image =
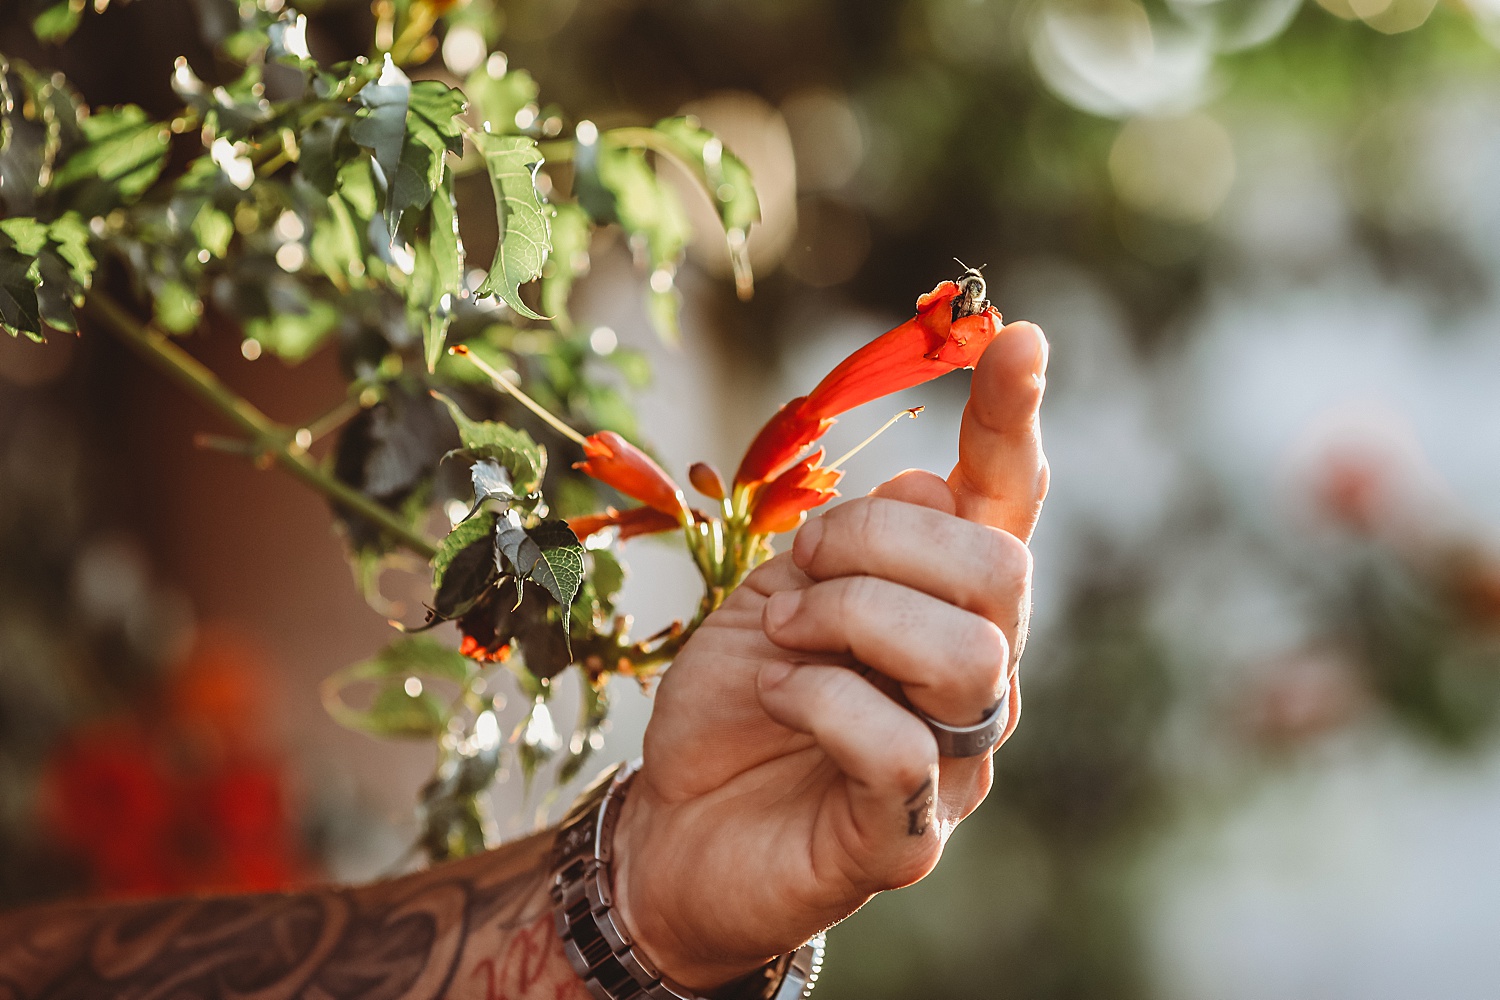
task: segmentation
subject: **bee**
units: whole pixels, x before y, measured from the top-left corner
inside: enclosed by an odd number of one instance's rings
[[[976,268],[966,265],[955,257],[955,261],[965,268],[964,273],[955,281],[961,291],[952,301],[952,320],[956,321],[963,317],[982,313],[990,307],[986,298],[987,287],[981,273],[985,265]]]

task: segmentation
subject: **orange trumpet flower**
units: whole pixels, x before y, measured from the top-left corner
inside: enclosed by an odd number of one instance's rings
[[[808,510],[821,505],[839,495],[834,487],[843,476],[843,471],[819,467],[825,451],[818,449],[756,491],[751,507],[749,528],[752,534],[770,534],[790,531],[800,526]]]
[[[672,518],[674,527],[687,512],[682,492],[675,483],[654,460],[615,432],[603,431],[589,436],[583,442],[586,459],[573,467]]]
[[[568,522],[570,528],[580,541],[610,527],[620,527],[620,540],[681,528],[681,523],[677,518],[647,506],[627,509],[623,511],[610,507],[601,513],[577,517]]]
[[[738,487],[768,482],[789,468],[808,446],[824,434],[839,414],[883,396],[916,386],[955,369],[973,367],[1000,329],[1003,317],[985,300],[985,283],[976,269],[970,269],[957,281],[945,281],[918,300],[916,316],[860,348],[838,365],[806,396],[790,401],[769,420],[747,450],[734,480]]]

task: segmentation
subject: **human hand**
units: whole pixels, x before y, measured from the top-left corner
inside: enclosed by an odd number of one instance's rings
[[[972,725],[1002,698],[1010,702],[1006,738],[1018,722],[1020,699],[1017,665],[1029,618],[1030,539],[1048,483],[1038,424],[1048,346],[1037,326],[1019,322],[1005,327],[978,363],[961,431],[959,462],[946,482],[931,473],[911,471],[806,523],[791,549],[758,568],[699,628],[662,681],[645,741],[643,768],[632,786],[616,835],[616,908],[648,956],[684,986],[704,991],[757,967],[853,912],[876,892],[916,882],[934,867],[953,828],[985,798],[994,774],[990,758],[940,758],[928,727],[892,695],[948,725]]]

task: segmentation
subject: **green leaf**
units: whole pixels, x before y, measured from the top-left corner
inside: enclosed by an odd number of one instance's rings
[[[345,130],[347,119],[342,117],[322,117],[304,130],[299,140],[301,154],[298,161],[298,171],[313,187],[325,195],[331,195],[337,190],[339,169],[347,159],[346,150],[354,149],[356,144],[349,140]]]
[[[222,259],[226,254],[234,233],[234,225],[229,215],[210,206],[205,205],[195,217],[191,226],[191,231],[203,249],[208,250],[211,255]]]
[[[77,187],[72,199],[75,208],[83,215],[95,215],[135,200],[155,181],[165,163],[170,134],[164,125],[149,120],[144,111],[133,105],[100,109],[78,123],[86,144],[59,165],[52,181],[53,190],[63,191]]]
[[[443,540],[432,560],[434,590],[441,588],[447,572],[456,557],[461,551],[477,541],[488,538],[494,531],[496,514],[485,510],[477,516],[460,522]]]
[[[528,531],[529,538],[541,549],[541,562],[532,567],[529,576],[548,591],[564,609],[569,608],[577,595],[584,576],[584,549],[564,520],[544,520]]]
[[[693,117],[675,117],[656,123],[655,130],[670,139],[680,158],[693,170],[705,187],[726,231],[738,230],[743,234],[761,218],[759,202],[748,167]]]
[[[568,302],[575,280],[588,270],[592,226],[588,213],[576,203],[551,204],[551,252],[542,272],[541,303],[543,311],[554,318],[554,324],[561,332],[571,330],[573,323],[568,308]]]
[[[754,286],[749,261],[747,238],[750,226],[761,219],[760,207],[749,169],[740,159],[724,148],[722,142],[692,117],[676,117],[658,122],[654,129],[670,140],[678,158],[694,171],[715,207],[724,229],[738,288],[742,297],[747,297]]]
[[[33,218],[20,217],[0,220],[0,231],[10,238],[17,252],[24,256],[33,257],[38,256],[48,239],[48,225]]]
[[[0,247],[0,324],[13,336],[23,334],[40,343],[43,339],[34,274],[34,260],[22,256],[9,247]]]
[[[83,0],[62,0],[37,15],[32,22],[32,30],[38,40],[52,44],[61,43],[71,36],[78,26],[85,6]]]
[[[83,290],[90,288],[96,261],[89,247],[90,233],[87,226],[76,213],[68,212],[54,220],[49,226],[49,238],[55,246],[58,254],[68,265],[70,277]]]
[[[440,187],[431,203],[429,233],[423,255],[425,294],[425,321],[423,325],[424,354],[429,372],[434,372],[445,345],[447,332],[462,288],[464,261],[464,250],[460,239],[454,192],[450,177]]]
[[[477,294],[481,296],[496,294],[518,314],[534,319],[544,319],[522,302],[518,287],[539,277],[550,248],[548,218],[535,184],[535,170],[543,160],[535,142],[528,138],[481,133],[475,137],[475,143],[483,156],[493,189],[498,229],[498,239],[495,257],[487,277]]]
[[[446,620],[463,617],[491,592],[500,572],[495,559],[492,535],[496,521],[495,516],[486,512],[487,517],[476,518],[463,524],[479,523],[488,530],[481,532],[465,531],[441,553],[445,560],[435,592],[432,609],[437,618]]]
[[[494,459],[510,473],[517,494],[531,493],[538,488],[545,468],[545,451],[524,431],[503,423],[470,420],[453,400],[439,393],[433,395],[444,403],[457,426],[464,449],[455,455],[476,460]]]
[[[266,317],[259,317],[248,320],[245,325],[247,335],[258,341],[266,349],[288,362],[297,363],[307,358],[339,324],[341,310],[333,303],[318,298],[307,302],[306,312],[300,313],[284,313]]]
[[[422,130],[440,139],[446,151],[458,156],[463,154],[462,127],[457,120],[468,106],[464,93],[435,80],[422,80],[412,84],[409,101],[408,130],[415,131],[415,122],[420,122]]]
[[[478,111],[479,120],[487,124],[494,133],[501,134],[515,132],[517,128],[515,120],[518,111],[537,100],[539,87],[529,73],[524,70],[494,74],[495,63],[488,61],[470,74],[462,88]]]
[[[351,137],[360,145],[371,150],[382,173],[387,192],[391,190],[398,172],[405,142],[407,114],[411,89],[411,81],[393,62],[387,52],[381,73],[377,81],[364,87],[358,95],[363,108],[350,130]]]
[[[378,736],[397,737],[431,737],[439,735],[446,729],[450,715],[448,709],[428,691],[419,687],[414,695],[406,689],[410,678],[440,679],[460,684],[467,684],[477,669],[474,663],[454,650],[424,636],[408,636],[397,640],[371,659],[347,668],[329,678],[323,685],[323,698],[329,714],[342,725]],[[342,698],[343,690],[362,681],[374,681],[379,685],[368,709],[352,709]]]
[[[355,222],[350,203],[342,193],[336,193],[327,199],[328,213],[315,219],[309,241],[309,255],[315,265],[338,287],[362,285],[365,268],[365,247],[360,228]]]
[[[497,519],[495,542],[497,551],[517,576],[540,585],[557,601],[562,610],[561,620],[565,638],[570,634],[570,608],[579,591],[584,575],[584,550],[564,520],[546,520],[528,529],[523,529],[516,511],[508,511]]]
[[[171,334],[186,334],[196,328],[202,316],[203,306],[194,291],[178,281],[166,281],[156,291],[153,297],[153,311],[156,322]]]
[[[577,187],[579,200],[599,221],[617,221],[638,251],[643,251],[652,272],[647,306],[658,333],[669,343],[677,340],[680,298],[672,281],[691,234],[690,222],[675,192],[660,179],[649,163],[644,149],[619,145],[606,133],[596,145],[582,149],[577,165]],[[658,290],[659,273],[665,275],[666,286]]]
[[[380,689],[368,710],[357,715],[350,713],[335,719],[348,727],[359,729],[376,736],[391,738],[433,738],[441,735],[446,731],[450,714],[446,707],[424,689],[414,695],[410,694],[402,683],[389,683]]]

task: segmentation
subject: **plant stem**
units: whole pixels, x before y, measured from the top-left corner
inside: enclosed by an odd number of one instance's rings
[[[223,383],[213,372],[153,326],[141,322],[105,293],[95,288],[88,297],[82,310],[106,327],[133,350],[250,437],[255,453],[267,456],[347,512],[374,522],[398,543],[429,561],[436,552],[435,543],[403,522],[396,514],[323,470],[307,452],[295,444],[294,430],[281,426]]]

